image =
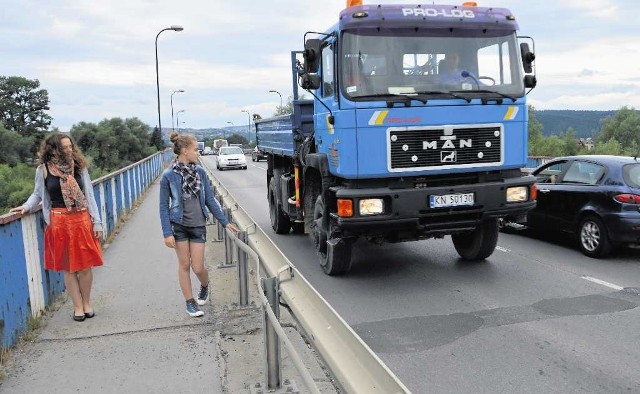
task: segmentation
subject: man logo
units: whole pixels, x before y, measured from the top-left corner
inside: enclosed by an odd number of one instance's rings
[[[457,156],[456,151],[441,151],[441,162],[444,163],[453,163],[457,161]]]

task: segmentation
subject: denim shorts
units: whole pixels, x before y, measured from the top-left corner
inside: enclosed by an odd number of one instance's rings
[[[176,242],[189,241],[199,243],[206,243],[206,226],[188,227],[184,226],[180,224],[175,223],[171,223],[172,227],[173,234]]]

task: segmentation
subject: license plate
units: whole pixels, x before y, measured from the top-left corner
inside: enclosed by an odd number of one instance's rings
[[[474,205],[474,193],[457,193],[459,194],[436,195],[429,195],[429,202],[430,208],[454,207],[457,206],[469,206]]]

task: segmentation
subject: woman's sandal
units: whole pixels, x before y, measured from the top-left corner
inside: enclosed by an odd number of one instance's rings
[[[93,312],[88,312],[84,313],[84,317],[87,318],[93,318],[95,316],[95,312],[91,311]]]
[[[78,316],[74,314],[73,316],[73,320],[77,322],[81,322],[85,320],[86,316],[86,315],[87,314]]]

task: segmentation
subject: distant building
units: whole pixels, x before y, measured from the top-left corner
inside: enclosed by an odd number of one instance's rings
[[[586,138],[579,138],[578,142],[578,146],[586,148],[588,150],[592,150],[594,147],[594,142],[592,138],[590,137]]]

